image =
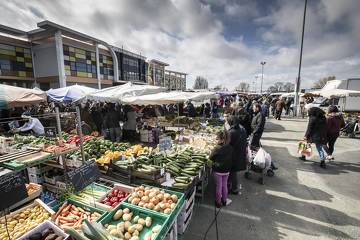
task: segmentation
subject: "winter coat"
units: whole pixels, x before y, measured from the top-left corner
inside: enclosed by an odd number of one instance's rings
[[[228,144],[223,144],[225,145],[219,145],[215,146],[215,147],[211,153],[209,158],[214,162],[213,167],[214,172],[225,173],[230,172],[232,165],[233,152],[233,148],[232,146]]]
[[[278,100],[275,105],[277,111],[282,111],[285,106],[285,102],[282,100]]]
[[[246,110],[245,108],[240,108],[236,110],[234,115],[238,117],[240,125],[244,127],[246,131],[248,137],[251,133],[251,119],[249,114]]]
[[[308,126],[306,131],[305,136],[308,142],[313,143],[322,144],[326,144],[327,142],[327,126],[325,117],[321,117],[311,116],[309,118]]]
[[[244,170],[246,169],[246,163],[247,153],[246,155],[247,147],[247,135],[245,130],[243,127],[239,127],[231,126],[228,132],[230,138],[230,142],[229,144],[233,147],[232,162],[232,166],[231,171],[235,171],[233,172]]]
[[[265,122],[265,116],[260,112],[258,112],[253,118],[251,124],[252,132],[255,133],[261,134],[264,130]]]
[[[340,130],[345,126],[345,123],[343,117],[341,113],[332,113],[328,114],[326,119],[327,127],[327,132],[328,136],[334,137],[338,137],[339,135]]]

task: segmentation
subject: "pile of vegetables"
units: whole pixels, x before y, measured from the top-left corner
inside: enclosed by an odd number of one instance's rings
[[[72,135],[68,137],[66,141],[69,144],[73,144],[80,145],[80,136],[78,135]],[[84,136],[83,137],[83,141],[85,142],[90,140],[94,138],[93,136],[86,135]]]
[[[65,202],[59,209],[53,218],[56,225],[60,226],[62,229],[73,228],[76,230],[80,231],[81,226],[84,220],[86,219],[90,221],[90,222],[95,221],[101,216],[101,214],[97,212],[91,212],[87,211],[80,207]]]
[[[114,215],[112,219],[114,221],[120,220],[120,222],[116,224],[112,225],[113,224],[105,225],[106,229],[111,235],[120,239],[133,240],[140,240],[140,233],[147,228],[151,228],[151,230],[146,233],[144,237],[145,240],[151,240],[156,238],[156,235],[160,232],[162,225],[157,225],[153,227],[152,218],[148,216],[144,219],[139,216],[134,216],[133,212],[132,212],[127,208],[123,209],[119,209]]]
[[[18,238],[38,225],[46,220],[50,219],[50,215],[44,208],[39,205],[29,208],[24,209],[21,213],[18,213],[12,216],[7,217],[7,228],[9,232],[11,239],[16,239]],[[0,219],[0,239],[5,240],[9,240],[5,224],[5,218]]]
[[[28,237],[27,240],[63,240],[64,238],[65,237],[56,234],[52,228],[48,228],[44,229],[41,233],[35,233]]]
[[[55,140],[54,138],[50,138],[43,136],[36,137],[32,135],[25,136],[19,135],[16,134],[14,137],[14,147],[18,149],[23,148],[21,147],[26,146],[35,147],[41,145],[55,145]]]
[[[128,199],[128,202],[134,205],[167,214],[170,214],[175,207],[178,201],[178,197],[165,192],[165,191],[158,188],[152,187],[147,187],[142,186],[135,188],[135,190]]]
[[[114,188],[111,192],[106,195],[106,197],[100,202],[106,205],[110,206],[113,208],[114,208],[126,198],[129,194],[129,193],[121,191],[118,189]]]

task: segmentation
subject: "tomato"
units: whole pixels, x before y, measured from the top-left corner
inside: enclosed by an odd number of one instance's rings
[[[114,189],[113,192],[114,195],[118,195],[119,191],[118,189]]]
[[[114,202],[111,206],[114,208],[120,203],[118,202]]]
[[[112,197],[110,200],[112,203],[117,202],[118,202],[118,198],[116,197]]]
[[[112,206],[112,203],[110,202],[105,202],[105,205]]]

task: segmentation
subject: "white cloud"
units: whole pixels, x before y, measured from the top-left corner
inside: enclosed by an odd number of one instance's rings
[[[149,58],[156,58],[170,64],[170,69],[187,72],[190,80],[188,86],[192,86],[193,79],[199,74],[208,78],[211,86],[221,84],[232,89],[242,81],[252,83],[255,75],[261,72],[260,61],[268,61],[265,66],[264,89],[276,81],[295,81],[297,74],[303,6],[303,1],[290,1],[280,0],[268,9],[268,14],[260,17],[257,1],[213,0],[124,0],[120,1],[112,0],[66,0],[62,1],[32,0],[25,1],[15,0],[0,2],[0,20],[2,24],[25,30],[34,29],[37,22],[47,19],[88,34],[116,45],[144,55]],[[330,75],[334,75],[343,78],[359,75],[360,19],[358,0],[339,1],[335,0],[323,0],[316,2],[309,1],[305,38],[302,76],[304,87],[310,87],[313,80]],[[242,36],[232,36],[226,39],[223,34],[225,27],[222,20],[214,9],[221,9],[224,17],[251,20],[256,31],[260,34],[259,46],[244,41]]]

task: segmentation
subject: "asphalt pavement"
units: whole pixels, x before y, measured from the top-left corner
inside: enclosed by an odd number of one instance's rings
[[[327,169],[322,169],[319,165],[319,159],[316,150],[313,158],[304,162],[297,158],[297,144],[304,134],[307,122],[303,119],[284,119],[280,121],[268,119],[262,141],[263,148],[270,153],[274,161],[279,168],[275,173],[274,177],[266,177],[264,186],[257,183],[258,175],[253,173],[250,180],[244,178],[243,173],[239,176],[242,186],[241,195],[229,195],[233,201],[230,206],[222,208],[218,216],[218,226],[219,240],[282,239],[360,239],[360,139],[339,138],[335,146],[335,160],[327,164]],[[202,240],[207,229],[214,217],[214,182],[210,181],[204,201],[196,203],[193,216],[188,229],[181,239],[190,240]],[[210,230],[206,239],[211,240],[216,239],[215,224]]]

